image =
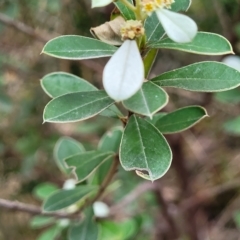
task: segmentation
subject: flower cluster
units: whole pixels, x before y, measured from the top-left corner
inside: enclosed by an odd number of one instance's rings
[[[141,21],[135,20],[129,20],[125,22],[125,23],[121,28],[121,32],[122,40],[130,39],[134,39],[143,36],[145,31]]]
[[[142,11],[146,13],[148,14],[146,15],[151,15],[153,11],[157,10],[159,8],[166,8],[170,9],[172,4],[172,3],[176,2],[173,0],[142,0]]]

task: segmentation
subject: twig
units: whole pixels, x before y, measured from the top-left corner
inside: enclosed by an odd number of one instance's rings
[[[61,212],[43,212],[41,208],[37,206],[29,204],[22,203],[17,201],[13,201],[2,199],[0,199],[0,208],[9,209],[7,210],[16,211],[20,211],[25,212],[32,215],[39,215],[52,217],[59,218],[78,219],[82,216],[78,215]]]
[[[39,34],[32,28],[28,26],[23,23],[12,19],[7,16],[7,15],[0,13],[0,22],[1,22],[18,30],[40,41],[45,43],[50,40],[49,38],[42,36],[44,35]]]
[[[119,161],[118,156],[116,156],[108,173],[106,177],[100,187],[97,193],[94,198],[90,199],[87,199],[85,203],[79,209],[77,213],[81,212],[83,209],[92,204],[97,200],[101,198],[111,181],[117,170],[119,163]]]

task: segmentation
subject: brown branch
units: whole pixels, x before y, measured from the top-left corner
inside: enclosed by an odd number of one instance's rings
[[[81,212],[82,210],[88,206],[92,205],[96,200],[100,199],[105,192],[105,191],[109,185],[117,170],[119,163],[119,161],[118,156],[116,156],[108,173],[106,177],[100,187],[97,193],[94,198],[90,199],[90,198],[86,200],[85,204],[82,205],[79,209],[77,213]]]
[[[38,33],[32,28],[23,23],[16,20],[14,20],[10,18],[6,15],[2,13],[0,13],[0,22],[2,22],[2,23],[12,27],[34,38],[44,43],[45,43],[50,40],[49,38],[45,37],[41,34]]]
[[[16,201],[12,201],[4,199],[0,199],[0,208],[9,209],[7,210],[14,211],[20,211],[25,212],[32,215],[39,215],[52,217],[59,218],[78,219],[81,217],[79,213],[79,215],[66,213],[62,212],[43,212],[41,208],[37,206],[31,204],[27,204]]]

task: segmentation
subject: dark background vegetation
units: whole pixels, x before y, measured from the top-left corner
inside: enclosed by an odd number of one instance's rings
[[[70,136],[82,142],[87,149],[95,148],[99,139],[106,129],[120,123],[101,117],[96,117],[90,121],[71,124],[42,124],[42,111],[49,99],[41,89],[39,80],[46,74],[55,71],[64,71],[78,75],[101,87],[101,75],[106,59],[78,61],[68,61],[56,59],[40,54],[45,42],[52,38],[64,34],[72,34],[90,36],[89,28],[107,21],[113,6],[91,10],[89,0],[0,0],[0,198],[38,205],[42,204],[32,194],[34,187],[43,182],[52,182],[61,187],[65,179],[54,163],[53,156],[53,148],[59,136]],[[133,239],[149,240],[154,239],[158,240],[163,239],[173,240],[175,235],[182,236],[178,239],[189,239],[238,240],[240,235],[240,136],[227,134],[222,127],[224,122],[240,114],[240,106],[236,104],[227,104],[216,101],[213,94],[193,93],[182,90],[167,89],[170,95],[170,101],[165,110],[170,111],[179,107],[197,104],[206,107],[210,117],[205,119],[193,128],[182,133],[168,137],[173,150],[174,158],[171,170],[157,183],[161,190],[152,197],[151,193],[138,193],[149,186],[130,172],[118,174],[123,187],[116,190],[115,199],[119,200],[126,195],[132,195],[134,200],[130,205],[129,211],[114,214],[115,219],[141,215],[144,223],[139,225],[138,233]],[[208,31],[221,34],[229,39],[236,55],[240,55],[240,0],[194,0],[188,14],[197,22],[200,31]],[[29,227],[30,214],[22,212],[12,212],[0,207],[0,240],[13,240],[20,239],[29,240],[36,239],[41,230],[34,230]],[[152,75],[203,60],[214,60],[221,61],[222,57],[200,56],[168,50],[159,52],[159,58],[153,69]]]

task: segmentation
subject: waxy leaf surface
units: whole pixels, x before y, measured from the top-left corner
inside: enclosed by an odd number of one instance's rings
[[[46,43],[44,47],[42,52],[46,54],[57,58],[77,60],[97,58],[110,56],[113,55],[117,48],[113,46],[92,38],[85,37],[72,35],[68,35],[66,36],[61,36],[53,39]]]
[[[162,74],[150,80],[156,84],[162,87],[171,87],[180,88],[192,91],[206,92],[210,92],[225,91],[236,87],[240,85],[240,72],[236,70],[221,63],[215,62],[202,62],[196,63],[191,65],[171,71]]]
[[[50,101],[46,106],[44,110],[44,122],[71,122],[83,120],[90,118],[96,115],[114,103],[114,101],[103,91],[91,91],[89,92],[83,92],[71,93],[64,95],[58,97]]]
[[[68,157],[84,152],[85,152],[85,150],[82,144],[75,140],[71,138],[67,137],[61,137],[57,142],[54,148],[54,157],[55,161],[59,168],[63,173],[69,174],[71,171],[71,170],[67,168],[65,163],[64,160]]]
[[[93,91],[97,90],[97,88],[87,81],[83,79],[72,74],[61,72],[56,72],[48,74],[41,79],[41,85],[43,89],[50,97],[55,98],[62,95],[69,93],[76,92],[82,92]]]
[[[185,130],[191,127],[196,124],[204,118],[208,116],[206,111],[204,108],[197,106],[191,106],[187,107],[181,108],[173,112],[167,114],[161,117],[155,124],[156,128],[158,128],[160,132],[164,134],[168,134],[180,132]]]
[[[43,206],[43,210],[48,212],[55,211],[65,208],[81,200],[86,197],[90,194],[97,190],[97,188],[93,186],[81,185],[83,186],[79,186],[73,189],[67,190],[60,190],[54,193],[44,202]]]
[[[83,181],[84,180],[90,176],[98,167],[106,161],[110,159],[114,154],[113,152],[92,151],[91,151],[89,152],[81,153],[70,157],[65,160],[66,164],[70,167],[73,168],[75,174],[78,181],[79,182]]]
[[[163,136],[152,124],[145,120],[134,115],[132,115],[128,122],[123,135],[120,148],[120,161],[124,169],[127,170],[147,171],[149,180],[153,181],[161,177],[166,173],[170,166],[172,158],[172,154],[169,146],[166,140]]]
[[[146,116],[152,117],[152,115],[158,111],[166,105],[168,101],[168,97],[167,93],[156,85],[151,82],[145,82],[142,87],[135,95],[128,99],[124,101],[123,102],[124,107],[132,112],[140,114]]]
[[[179,43],[175,42],[168,38],[161,39],[161,40],[148,45],[151,48],[158,48],[171,49],[188,52],[197,54],[212,55],[220,55],[233,53],[231,45],[228,41],[228,40],[221,36],[216,34],[203,32],[198,32],[194,39],[191,42],[187,43]]]

